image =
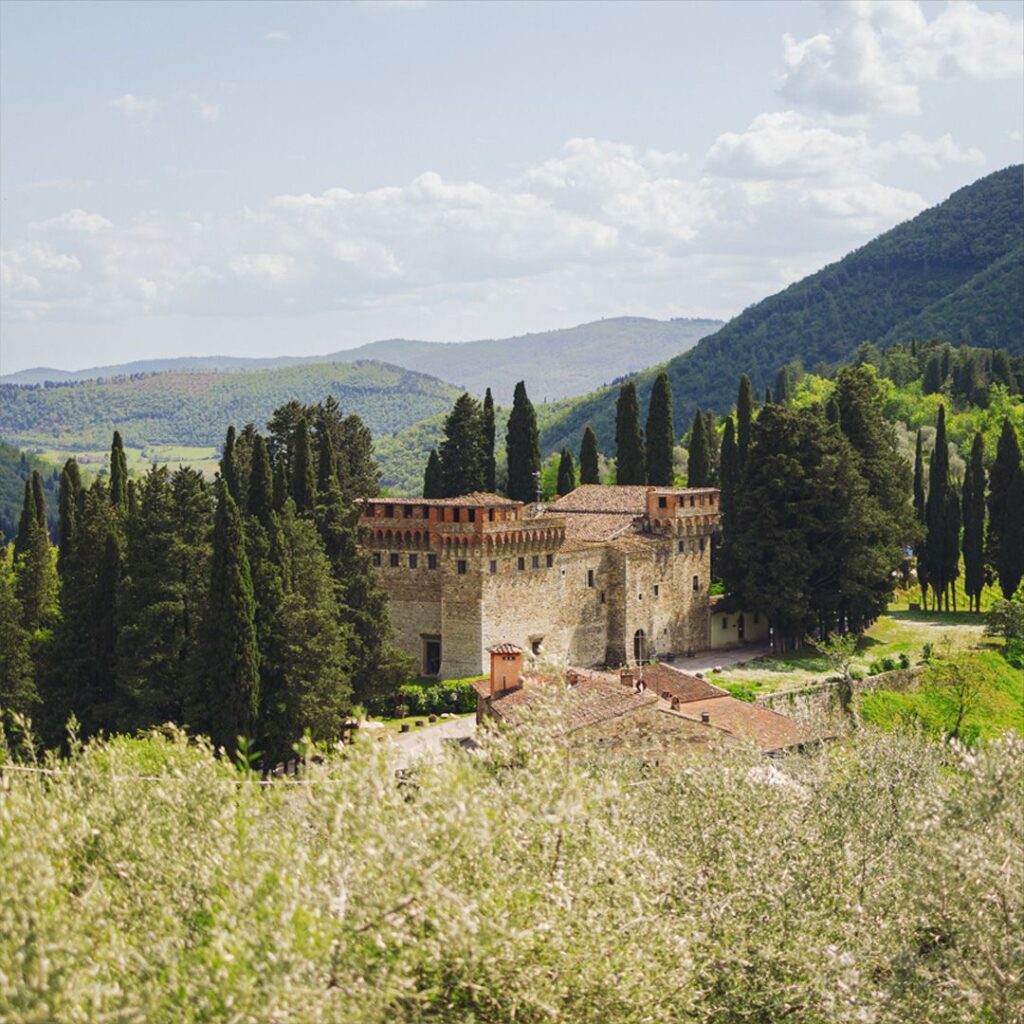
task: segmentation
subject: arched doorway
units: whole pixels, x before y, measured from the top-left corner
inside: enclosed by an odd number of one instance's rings
[[[646,639],[644,630],[640,629],[635,632],[633,640],[633,655],[635,663],[642,666],[646,661]]]

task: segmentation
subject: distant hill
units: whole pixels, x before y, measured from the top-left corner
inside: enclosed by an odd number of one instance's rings
[[[152,372],[239,371],[333,362],[380,361],[434,376],[480,395],[490,386],[499,401],[510,401],[515,381],[526,378],[528,391],[541,400],[577,395],[690,349],[699,339],[722,327],[722,321],[706,319],[675,319],[664,321],[638,317],[616,317],[568,328],[502,339],[438,343],[400,339],[378,341],[328,355],[275,357],[263,359],[220,356],[146,360],[74,371],[34,368],[0,377],[0,384],[34,384],[76,381]]]
[[[39,387],[0,385],[0,436],[23,447],[78,449],[108,449],[113,429],[120,429],[126,445],[137,447],[149,445],[219,446],[228,424],[254,422],[261,428],[274,408],[292,398],[311,404],[334,394],[345,413],[358,413],[376,436],[392,433],[450,408],[459,391],[436,378],[376,362],[364,361],[353,363],[312,363],[255,372],[172,372]]]
[[[677,435],[684,432],[696,406],[725,412],[734,401],[738,377],[747,372],[757,390],[770,386],[779,367],[799,359],[807,369],[845,361],[865,340],[883,344],[938,337],[951,342],[1003,347],[1013,354],[1024,354],[1024,191],[1020,164],[990,175],[962,189],[937,206],[900,225],[833,264],[750,307],[686,353],[638,374],[637,381],[644,409],[657,371],[667,370],[674,390]],[[576,451],[585,424],[592,423],[604,451],[613,450],[615,389],[603,388],[578,401],[542,434],[545,451],[566,445]]]

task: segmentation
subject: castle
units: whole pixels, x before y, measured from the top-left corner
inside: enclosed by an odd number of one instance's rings
[[[713,488],[584,485],[548,504],[527,505],[487,492],[446,499],[367,499],[362,507],[362,535],[389,600],[396,645],[414,658],[423,675],[453,678],[481,675],[489,668],[488,647],[509,641],[535,657],[556,663],[589,666],[639,663],[709,647],[711,635],[709,596],[711,537],[719,522],[719,492]]]

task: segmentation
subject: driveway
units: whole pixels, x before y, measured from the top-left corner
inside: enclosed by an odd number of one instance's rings
[[[446,720],[434,725],[419,728],[395,735],[391,742],[393,757],[396,769],[408,768],[415,762],[424,758],[434,758],[441,755],[446,740],[456,741],[473,737],[476,732],[476,722],[474,714]]]
[[[770,644],[751,645],[740,648],[733,648],[711,651],[699,652],[692,658],[678,656],[669,666],[685,673],[708,672],[716,667],[727,668],[758,658],[768,656],[771,652]]]

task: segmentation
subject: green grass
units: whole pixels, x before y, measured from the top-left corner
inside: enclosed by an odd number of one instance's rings
[[[166,464],[172,471],[180,466],[190,466],[210,478],[219,468],[219,456],[217,448],[209,447],[153,444],[143,448],[126,446],[125,450],[130,476],[142,476],[154,462],[159,465]],[[79,464],[83,477],[90,481],[107,469],[109,462],[109,449],[80,449],[68,447],[46,447],[38,450],[40,456],[60,466],[69,458],[74,457]]]
[[[967,670],[980,686],[977,704],[966,716],[960,735],[966,739],[990,739],[1010,730],[1024,734],[1024,671],[1010,666],[997,650],[966,652]],[[859,701],[859,709],[864,720],[879,727],[890,729],[916,724],[937,736],[949,733],[957,711],[943,691],[926,683],[909,692],[879,691],[862,697]]]
[[[896,661],[904,653],[914,665],[920,661],[924,644],[931,643],[938,651],[948,641],[952,651],[965,649],[982,641],[984,617],[971,613],[912,612],[897,610],[883,615],[865,634],[861,641],[852,668],[867,676],[872,663],[888,657]],[[737,686],[755,694],[803,688],[836,673],[812,647],[801,652],[789,653],[780,657],[762,657],[727,668],[713,676],[713,682],[726,688]]]
[[[386,717],[372,718],[371,721],[383,724],[389,732],[401,733],[402,724],[408,724],[410,732],[417,731],[439,724],[443,721],[448,721],[452,718],[468,717],[476,712],[455,713],[449,718],[443,719],[437,715],[437,721],[433,723],[429,722],[429,715],[416,715],[401,717]],[[417,730],[416,721],[422,721],[426,724]]]

